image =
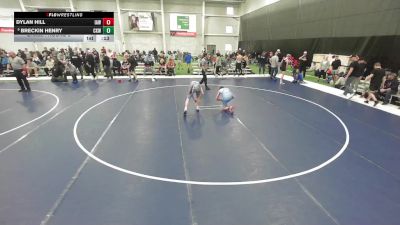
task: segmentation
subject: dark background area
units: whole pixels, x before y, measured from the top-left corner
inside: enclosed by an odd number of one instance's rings
[[[344,55],[357,54],[369,61],[369,63],[380,61],[384,66],[397,72],[400,68],[400,0],[373,0],[369,1],[359,0],[346,1],[342,0],[283,0],[241,16],[241,30],[239,46],[250,51],[275,50],[279,48],[285,53],[289,53],[299,56],[306,49],[310,55],[317,53],[328,53]]]

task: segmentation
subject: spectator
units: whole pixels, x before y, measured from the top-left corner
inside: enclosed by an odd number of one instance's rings
[[[94,48],[93,47],[92,51],[95,64],[94,63],[94,68],[96,73],[100,72],[100,60],[101,62],[99,52],[96,52],[98,51]]]
[[[177,63],[177,67],[178,69],[182,66],[183,58],[183,53],[179,50],[178,49],[176,56]]]
[[[39,66],[42,65],[42,61],[39,57],[37,53],[34,53],[32,58],[32,62],[33,62],[37,65]]]
[[[147,52],[149,53],[145,56],[144,63],[145,68],[144,69],[144,74],[145,76],[147,72],[150,72],[152,76],[153,76],[154,76],[154,72],[153,68],[154,64],[154,58],[151,52]],[[154,77],[152,77],[153,82],[155,80]]]
[[[54,66],[54,60],[52,56],[47,56],[46,64],[45,65],[44,70],[47,76],[50,76],[49,71],[53,71],[52,70]]]
[[[218,52],[216,55],[215,65],[216,69],[215,67],[215,72],[216,76],[221,75],[222,59],[221,54]]]
[[[285,74],[287,69],[287,65],[290,64],[291,55],[289,54],[287,54],[286,57],[282,58],[282,61],[280,65],[281,74],[282,74],[280,81],[280,83],[281,85],[285,83],[283,82]]]
[[[96,65],[95,59],[93,53],[89,50],[86,55],[85,60],[85,68],[87,75],[90,75],[90,73],[93,77],[93,79],[96,79],[95,67]]]
[[[276,52],[275,55],[270,58],[271,71],[271,75],[270,78],[274,80],[276,80],[276,76],[278,72],[279,59],[278,54],[280,53]]]
[[[321,62],[318,74],[318,81],[319,83],[321,76],[325,81],[326,79],[327,72],[330,66],[330,64],[328,60],[328,56],[325,56],[322,62]]]
[[[281,72],[280,67],[281,69],[281,65],[283,58],[283,54],[282,54],[280,49],[277,49],[276,53],[277,51],[278,61],[278,70],[277,74],[280,74]]]
[[[102,59],[102,63],[105,74],[105,76],[108,80],[109,76],[112,80],[113,78],[113,76],[111,72],[111,64],[110,57],[105,54],[104,54]]]
[[[266,52],[262,52],[258,59],[259,69],[259,74],[265,74],[266,59]]]
[[[61,48],[57,55],[57,60],[61,62],[62,63],[64,63],[66,59],[66,56],[63,48]]]
[[[78,83],[77,77],[79,74],[80,73],[78,69],[72,64],[70,60],[67,60],[65,67],[64,77],[66,82],[67,78],[67,76],[72,76],[73,80],[73,83]]]
[[[193,58],[192,57],[191,53],[187,53],[185,57],[185,62],[187,65],[188,71],[187,69],[188,74],[190,74],[191,68],[191,63]]]
[[[50,56],[51,52],[46,48],[48,47],[44,47],[44,51],[43,49],[42,54],[44,57]]]
[[[397,94],[398,90],[399,84],[397,77],[398,76],[394,73],[390,73],[388,76],[388,77],[384,83],[383,88],[380,89],[380,96],[381,94],[384,98],[384,103],[383,101],[382,105],[386,105],[390,103],[391,96]]]
[[[168,63],[166,65],[167,71],[167,75],[170,76],[175,75],[175,67],[176,65],[174,59],[170,58],[168,61]]]
[[[242,64],[242,69],[246,69],[248,64],[249,64],[249,59],[248,55],[244,55],[243,57]]]
[[[367,100],[364,102],[368,104],[370,100],[373,100],[374,101],[374,105],[375,107],[378,103],[378,101],[377,96],[382,85],[382,82],[385,75],[385,73],[384,69],[381,68],[381,64],[378,62],[374,64],[374,68],[371,72],[371,74],[366,78],[366,82],[370,80],[370,83],[369,90],[366,95]]]
[[[272,70],[270,60],[273,56],[273,52],[269,52],[266,59],[268,67],[268,74],[271,75],[272,74]]]
[[[16,56],[16,53],[12,51],[10,53],[9,51],[10,60],[9,58],[10,64],[10,69],[12,69],[19,85],[21,89],[20,88],[19,92],[30,92],[31,90],[30,85],[26,77],[27,74],[25,62],[21,57]]]
[[[37,64],[32,61],[32,59],[27,59],[26,68],[27,68],[28,76],[29,78],[32,75],[34,75],[37,79],[38,75],[38,68]]]
[[[136,68],[138,65],[137,61],[134,55],[130,55],[128,59],[129,64],[130,66],[128,75],[129,77],[129,81],[132,81],[131,75],[135,76],[134,77],[134,81],[137,82],[138,82],[138,81],[136,73]]]
[[[243,74],[242,67],[243,56],[242,56],[239,51],[236,56],[235,72],[238,76]]]
[[[112,58],[113,69],[111,70],[113,70],[113,74],[114,76],[116,75],[115,71],[117,71],[119,76],[120,74],[121,76],[121,62],[117,59],[115,55],[113,55]]]
[[[153,55],[156,62],[158,61],[158,56],[159,58],[158,52],[155,47],[152,52]]]
[[[76,67],[74,68],[78,69],[81,76],[81,79],[83,79],[83,71],[82,64],[83,66],[83,61],[82,57],[77,50],[74,50],[71,56],[71,63]]]
[[[129,70],[131,66],[128,60],[128,57],[126,53],[126,56],[125,56],[121,65],[121,70],[123,74],[127,74],[130,78],[130,74]],[[131,81],[131,77],[129,80]]]
[[[1,57],[0,73],[1,75],[3,72],[3,70],[7,69],[7,65],[9,64],[9,58],[5,51],[3,51]]]
[[[358,86],[359,78],[361,75],[359,66],[358,61],[359,57],[356,55],[352,55],[351,58],[351,64],[349,65],[349,69],[344,79],[346,80],[345,83],[345,90],[343,94],[344,94],[346,97],[348,93],[352,93],[356,91],[356,90],[353,89],[357,86]]]
[[[339,78],[339,69],[341,65],[341,60],[340,60],[338,55],[336,55],[335,54],[334,59],[331,65],[331,69],[334,82]]]
[[[159,63],[159,73],[161,74],[165,73],[163,74],[166,74],[166,61],[163,55],[161,56],[160,54]]]
[[[307,62],[308,58],[307,60],[307,51],[304,51],[302,56],[299,57],[299,64],[300,62],[299,69],[299,73],[302,73],[303,78],[307,77],[306,76]]]

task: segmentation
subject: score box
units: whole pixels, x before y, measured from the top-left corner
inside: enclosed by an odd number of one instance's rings
[[[96,36],[98,35],[83,35],[83,42],[96,42]]]
[[[112,26],[103,26],[103,34],[114,34],[114,27]]]
[[[114,42],[114,36],[112,35],[96,35],[96,42]]]
[[[103,26],[114,26],[114,18],[103,18]]]

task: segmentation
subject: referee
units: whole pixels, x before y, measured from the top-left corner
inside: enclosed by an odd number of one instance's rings
[[[14,72],[14,76],[16,77],[17,81],[21,88],[19,91],[20,92],[29,92],[31,91],[29,83],[26,77],[27,74],[25,62],[23,59],[18,56],[16,56],[15,52],[11,51],[9,53],[10,58],[11,57],[9,62],[11,66],[11,68]]]

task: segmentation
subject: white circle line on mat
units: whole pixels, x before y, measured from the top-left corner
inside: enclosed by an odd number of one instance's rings
[[[39,90],[32,90],[32,92],[36,92],[48,94],[55,98],[56,99],[56,103],[50,110],[43,114],[29,121],[18,126],[8,130],[1,133],[0,132],[0,136],[1,136],[16,130],[32,123],[42,118],[50,113],[59,105],[59,101],[60,101],[58,96],[50,92]],[[16,91],[20,89],[18,89],[0,89],[0,91]],[[27,93],[23,93],[21,94],[25,94]]]
[[[341,156],[346,150],[350,140],[349,132],[347,127],[340,117],[328,109],[321,105],[312,101],[296,96],[282,92],[245,86],[223,85],[227,87],[233,87],[275,93],[291,97],[310,103],[319,107],[326,111],[339,121],[345,132],[346,139],[345,142],[338,152],[332,157],[326,161],[310,169],[296,173],[278,177],[266,179],[256,180],[225,182],[210,182],[204,181],[184,180],[160,177],[140,173],[122,168],[107,162],[99,158],[86,149],[81,143],[77,134],[77,128],[82,118],[90,111],[94,108],[110,100],[127,95],[134,93],[130,92],[108,98],[90,107],[79,116],[74,125],[73,134],[75,140],[80,149],[92,159],[108,167],[121,172],[132,175],[148,179],[161,181],[175,183],[196,185],[219,186],[229,186],[246,185],[267,183],[289,179],[305,175],[317,171],[330,164]],[[178,87],[187,87],[187,85],[175,85],[171,86],[163,86],[133,91],[136,93],[160,89]],[[217,86],[216,84],[211,86]]]

